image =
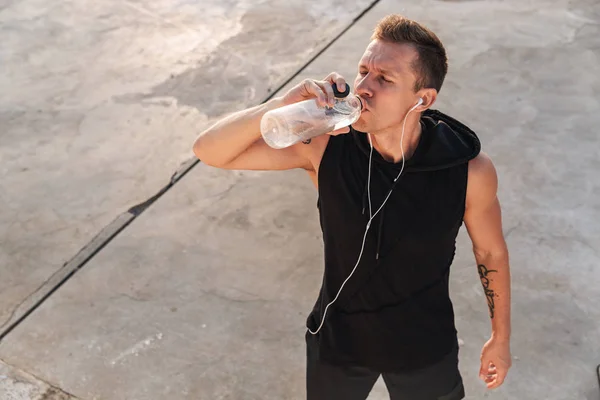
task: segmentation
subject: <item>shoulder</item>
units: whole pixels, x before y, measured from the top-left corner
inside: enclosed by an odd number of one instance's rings
[[[469,171],[469,175],[481,179],[490,178],[496,175],[496,170],[491,158],[485,152],[481,151],[476,157],[470,160],[468,165]]]
[[[496,197],[498,185],[498,181],[496,169],[490,157],[485,152],[480,152],[476,157],[469,161],[468,166],[467,195],[466,202],[467,202],[467,206],[482,202],[486,202]]]

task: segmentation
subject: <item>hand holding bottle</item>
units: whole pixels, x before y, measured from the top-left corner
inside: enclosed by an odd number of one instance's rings
[[[324,80],[318,81],[320,80],[305,79],[286,93],[283,98],[284,104],[288,105],[313,98],[317,98],[317,104],[322,107],[328,106],[332,107],[334,104],[334,93],[333,86],[334,84],[339,92],[344,92],[346,89],[346,82],[344,78],[336,72],[332,72]]]
[[[322,81],[306,79],[288,91],[283,99],[285,104],[287,105],[313,98],[316,98],[318,105],[322,107],[332,107],[335,103],[334,87],[341,93],[345,92],[347,85],[346,81],[342,76],[336,72],[332,72]],[[328,133],[328,134],[333,135],[348,133],[350,129],[346,126]]]

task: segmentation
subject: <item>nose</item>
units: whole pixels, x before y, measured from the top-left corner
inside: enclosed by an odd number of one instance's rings
[[[368,74],[366,75],[361,77],[360,74],[357,78],[355,82],[355,93],[364,99],[369,99],[373,97],[373,92],[370,87],[368,78]]]

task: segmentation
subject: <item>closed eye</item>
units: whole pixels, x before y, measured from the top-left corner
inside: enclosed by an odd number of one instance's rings
[[[378,78],[387,83],[393,83],[392,81],[385,78],[386,77],[382,75]],[[368,71],[362,70],[360,70],[359,73],[360,76],[364,76],[368,74]]]

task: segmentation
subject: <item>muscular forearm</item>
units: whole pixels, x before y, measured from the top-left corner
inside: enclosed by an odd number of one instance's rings
[[[283,106],[283,98],[274,98],[266,103],[235,113],[221,120],[199,135],[194,144],[193,149],[196,156],[206,164],[218,167],[227,164],[233,160],[260,138],[260,122],[263,115],[268,111]]]
[[[508,253],[502,253],[497,255],[475,255],[478,267],[479,274],[487,302],[492,325],[492,335],[501,340],[509,340],[511,331],[510,312],[511,302],[510,273],[508,257]]]

